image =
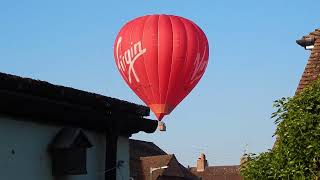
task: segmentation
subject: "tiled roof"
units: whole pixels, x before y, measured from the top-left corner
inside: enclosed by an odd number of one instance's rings
[[[160,148],[153,143],[144,141],[130,139],[130,176],[136,179],[141,180],[149,180],[150,176],[150,168],[153,168],[167,166],[169,167],[167,169],[163,169],[157,170],[153,172],[153,179],[175,179],[197,179],[197,177],[192,174],[189,170],[179,163],[174,155],[170,155],[165,152]]]
[[[242,179],[240,175],[240,166],[236,165],[232,166],[212,166],[206,167],[204,171],[202,172],[197,172],[196,168],[195,167],[191,168],[191,172],[199,177],[203,178],[201,179],[204,180],[240,180]]]
[[[192,168],[188,169],[181,165],[178,161],[174,155],[170,155],[165,152],[160,148],[153,143],[144,141],[130,139],[130,176],[136,179],[141,180],[149,180],[150,176],[150,168],[168,166],[168,168],[166,169],[157,170],[153,172],[153,180],[183,180],[181,179],[188,180],[186,179],[195,180],[201,178],[204,180],[241,180],[239,169],[240,166],[235,165],[233,166],[214,166],[208,167],[202,172],[197,172],[196,168]]]
[[[136,177],[143,178],[141,177],[143,173],[141,162],[140,159],[142,157],[150,156],[163,155],[167,155],[167,153],[165,152],[157,146],[154,143],[145,141],[130,139],[129,142],[130,162],[130,176],[132,177]]]
[[[130,147],[130,158],[135,159],[140,159],[140,157],[152,156],[161,155],[167,155],[167,153],[157,146],[152,142],[142,141],[140,140],[130,139],[129,143]]]
[[[179,163],[174,155],[161,155],[157,156],[153,156],[145,157],[140,158],[142,166],[143,175],[143,179],[147,179],[150,178],[150,168],[154,168],[159,167],[168,166],[168,168],[164,169],[157,170],[152,173],[153,180],[157,179],[161,177],[163,177],[161,179],[173,177],[183,179],[196,179],[196,176],[192,175],[186,168]]]
[[[168,166],[173,156],[174,155],[160,155],[156,156],[142,157],[140,158],[142,169],[143,175],[143,179],[147,180],[148,178],[149,180],[149,174],[150,168],[154,168],[159,167]],[[153,175],[153,179],[156,179],[167,170],[167,169],[159,169],[161,170],[157,170],[152,173]],[[179,177],[183,176],[180,171],[176,172],[174,172],[171,170],[169,174],[174,175]],[[176,167],[174,167],[174,171],[176,171]],[[171,165],[169,169],[172,169]]]
[[[311,54],[308,61],[297,88],[296,93],[297,94],[306,86],[308,85],[318,77],[320,73],[320,29],[316,29],[315,31],[310,33],[309,35],[302,37],[302,39],[297,41],[297,43],[301,45],[302,44],[298,42],[300,41],[313,39],[314,45],[313,50],[312,48]]]

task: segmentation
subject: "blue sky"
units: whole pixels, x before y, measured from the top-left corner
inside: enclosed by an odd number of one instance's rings
[[[32,0],[9,1],[4,0],[0,2],[0,71],[4,72],[48,81],[52,83],[76,88],[118,98],[137,103],[142,103],[122,80],[116,68],[113,57],[113,44],[117,33],[126,22],[136,17],[148,14],[172,14],[182,16],[192,20],[202,28],[208,37],[210,48],[209,64],[205,74],[199,84],[192,92],[164,121],[167,125],[167,132],[157,132],[153,134],[138,133],[133,138],[154,142],[170,154],[175,154],[180,162],[186,165],[194,166],[201,151],[206,154],[210,165],[238,164],[247,143],[249,152],[261,152],[271,148],[274,141],[273,134],[275,127],[270,116],[273,111],[272,102],[280,97],[293,95],[305,66],[309,53],[295,43],[295,40],[319,27],[319,13],[320,1],[316,0],[303,1],[299,0],[271,0],[267,1],[245,0],[239,1],[223,0],[153,0],[117,1],[95,0],[90,1],[72,0],[65,1],[59,0],[54,1]]]

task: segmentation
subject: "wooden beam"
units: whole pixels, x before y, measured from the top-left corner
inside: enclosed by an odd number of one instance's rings
[[[112,134],[107,133],[106,138],[106,152],[105,157],[106,155],[105,164],[105,180],[116,180],[117,161],[117,144],[118,136],[114,134],[110,133]]]

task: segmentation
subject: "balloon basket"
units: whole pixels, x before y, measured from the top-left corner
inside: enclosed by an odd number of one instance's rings
[[[166,131],[166,124],[163,122],[159,121],[158,124],[158,130],[164,132]]]

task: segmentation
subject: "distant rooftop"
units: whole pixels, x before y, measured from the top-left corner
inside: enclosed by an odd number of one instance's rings
[[[168,180],[175,179],[184,179],[197,180],[201,178],[204,180],[241,180],[240,171],[239,172],[240,166],[238,165],[224,166],[207,166],[205,155],[201,154],[197,162],[197,167],[187,168],[180,164],[176,158],[174,154],[168,154],[161,149],[153,143],[144,141],[130,139],[130,176],[140,180],[149,180],[150,172],[150,168],[168,166],[168,169],[161,169],[154,172],[153,176],[153,180],[158,179],[164,179]]]

